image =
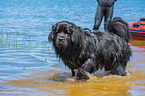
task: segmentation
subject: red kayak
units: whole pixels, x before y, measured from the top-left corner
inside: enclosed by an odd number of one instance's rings
[[[132,39],[143,40],[145,40],[145,18],[140,18],[140,20],[138,21],[133,22],[130,26],[129,29],[130,27],[131,37]]]

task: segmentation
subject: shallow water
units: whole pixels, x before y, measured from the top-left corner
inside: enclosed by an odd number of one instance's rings
[[[96,76],[90,76],[91,80],[81,82],[77,81],[73,78],[71,76],[70,70],[57,58],[51,44],[48,42],[47,37],[51,29],[51,26],[57,22],[63,20],[67,20],[75,23],[83,28],[87,27],[91,29],[93,28],[95,10],[96,8],[96,0],[89,1],[87,0],[60,0],[43,0],[44,1],[37,0],[33,1],[27,0],[14,0],[13,2],[10,0],[1,0],[0,5],[0,96],[18,96],[22,95],[35,96],[55,96],[59,95],[74,96],[78,95],[85,96],[100,96],[98,95],[107,96],[145,96],[145,60],[144,62],[145,54],[145,41],[131,40],[130,44],[133,52],[133,55],[127,67],[128,72],[128,76],[122,76],[109,75],[103,71],[96,72]],[[118,0],[115,4],[114,17],[119,16],[121,17],[130,24],[135,21],[144,16],[145,16],[144,9],[145,0]],[[99,29],[103,31],[103,22]]]

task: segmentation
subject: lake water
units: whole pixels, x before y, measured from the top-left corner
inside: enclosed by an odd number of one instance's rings
[[[51,44],[48,41],[48,35],[51,29],[52,25],[59,21],[66,20],[72,22],[81,27],[84,28],[86,27],[92,29],[94,24],[94,20],[97,3],[96,0],[0,0],[0,96],[65,96],[127,96],[145,96],[145,41],[131,40],[130,44],[133,52],[133,56],[128,64],[127,69],[130,75],[122,77],[120,76],[104,75],[107,74],[103,71],[97,73],[96,72],[97,76],[91,76],[90,80],[82,82],[78,82],[74,81],[74,79],[70,77],[70,71],[56,56]],[[124,19],[129,25],[135,21],[141,18],[145,17],[145,0],[118,0],[115,4],[114,13],[114,17],[118,16]],[[59,73],[70,79],[66,80],[60,80],[56,81],[54,73]],[[104,27],[102,22],[100,29],[102,32]]]

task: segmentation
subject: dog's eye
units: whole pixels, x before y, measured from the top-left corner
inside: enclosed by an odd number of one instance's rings
[[[67,30],[64,30],[65,35],[66,34],[70,34],[71,33]]]
[[[61,32],[58,31],[55,32],[56,34]]]
[[[61,31],[57,30],[59,31],[54,32],[57,34],[63,32]]]
[[[67,31],[63,32],[66,34],[69,34],[69,32]]]

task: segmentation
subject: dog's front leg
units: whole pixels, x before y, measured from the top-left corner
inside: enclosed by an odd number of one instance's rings
[[[94,61],[93,59],[87,59],[84,63],[80,68],[74,70],[75,72],[75,76],[76,76],[78,80],[85,80],[89,79],[89,76],[85,73],[89,72],[87,73],[91,73],[95,70]]]
[[[75,72],[73,68],[71,71],[72,71],[72,76],[75,76]]]

